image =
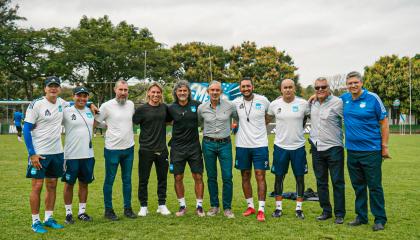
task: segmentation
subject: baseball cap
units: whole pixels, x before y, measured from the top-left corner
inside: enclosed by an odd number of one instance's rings
[[[78,95],[76,94],[85,93],[89,95],[89,92],[87,88],[82,86],[79,86],[73,89],[73,94]]]
[[[56,85],[60,86],[61,82],[61,81],[58,77],[54,76],[49,76],[51,77],[47,77],[45,80],[45,86],[48,86],[52,84],[56,84]]]

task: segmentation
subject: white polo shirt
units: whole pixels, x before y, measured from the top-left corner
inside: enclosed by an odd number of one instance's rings
[[[92,138],[93,132],[94,116],[90,109],[86,108],[82,110],[76,109],[75,106],[64,108],[63,126],[64,124],[65,131],[64,159],[68,160],[73,159],[78,159],[93,158],[94,156],[93,148],[89,148],[89,144]]]
[[[102,123],[104,120],[107,126],[107,130],[105,136],[105,148],[111,150],[121,150],[129,148],[134,145],[134,139],[132,118],[135,111],[134,103],[128,99],[124,105],[120,105],[114,98],[102,104],[100,108],[100,113],[95,116],[95,121]]]
[[[289,150],[295,150],[305,145],[304,130],[303,121],[305,116],[307,116],[310,114],[310,110],[309,103],[305,100],[296,96],[293,102],[287,103],[281,98],[274,100],[270,105],[269,109],[268,114],[276,117],[276,126],[275,139],[274,144],[284,149]]]
[[[250,101],[246,101],[242,96],[232,100],[235,105],[239,120],[238,131],[235,138],[236,146],[244,148],[251,148],[266,147],[268,146],[268,142],[265,118],[270,103],[266,97],[255,93],[253,99]]]
[[[69,104],[64,100],[58,97],[56,103],[52,103],[45,98],[46,97],[42,97],[31,102],[27,109],[24,121],[35,125],[32,131],[32,138],[34,149],[37,154],[56,154],[63,153],[63,150],[61,140],[61,127],[63,116],[63,110]]]

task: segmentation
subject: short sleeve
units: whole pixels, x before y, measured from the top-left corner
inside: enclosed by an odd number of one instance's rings
[[[266,114],[269,110],[270,102],[265,96],[263,102],[264,100],[265,109]]]
[[[303,105],[304,103],[305,109],[305,116],[309,116],[311,112],[311,110],[309,102],[308,102],[304,100]]]
[[[273,107],[274,109],[274,101],[269,104],[269,105],[267,114],[272,116],[276,115],[274,113]]]
[[[387,111],[378,95],[373,93],[375,104],[375,112],[378,120],[382,120],[387,117]]]
[[[169,109],[169,106],[165,104],[164,104],[166,111],[166,120],[164,121],[169,122],[173,121],[173,119]]]
[[[36,105],[36,100],[32,102],[28,107],[25,114],[25,122],[26,122],[30,123],[35,124],[39,116],[38,111],[38,105]]]
[[[99,122],[100,123],[104,121],[107,117],[107,111],[106,104],[102,104],[99,110],[99,113],[95,115],[95,121]]]

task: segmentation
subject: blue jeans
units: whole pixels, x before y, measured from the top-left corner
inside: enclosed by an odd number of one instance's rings
[[[105,165],[105,177],[103,189],[105,209],[113,209],[112,200],[112,190],[115,177],[117,173],[118,165],[121,165],[121,174],[123,185],[123,190],[124,208],[131,208],[131,199],[132,185],[131,180],[133,163],[134,155],[134,146],[127,149],[119,150],[114,150],[104,149]]]
[[[233,193],[232,172],[233,163],[232,152],[232,147],[231,142],[214,142],[203,139],[202,144],[202,149],[204,158],[205,166],[207,173],[208,181],[207,181],[210,198],[211,207],[219,207],[218,187],[217,178],[217,159],[219,159],[222,174],[223,186],[223,191],[222,195],[223,199],[223,209],[231,209],[231,205]]]

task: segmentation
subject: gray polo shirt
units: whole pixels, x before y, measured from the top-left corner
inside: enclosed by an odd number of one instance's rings
[[[321,104],[317,101],[311,105],[311,123],[310,138],[313,143],[317,148],[318,151],[323,151],[327,150],[332,147],[337,146],[343,146],[343,132],[342,128],[343,116],[343,103],[341,99],[335,96],[328,96],[328,98]]]
[[[203,131],[203,135],[208,137],[215,138],[225,138],[230,136],[230,132],[231,120],[233,118],[237,118],[237,114],[235,105],[231,102],[221,98],[219,103],[215,109],[211,107],[211,101],[201,104],[198,108],[198,114],[199,122],[203,124],[204,128]]]

